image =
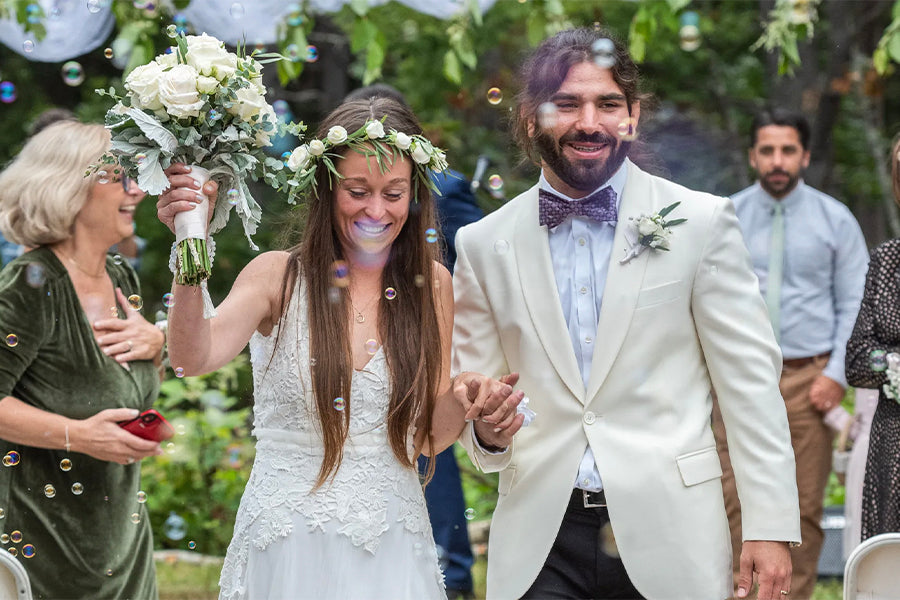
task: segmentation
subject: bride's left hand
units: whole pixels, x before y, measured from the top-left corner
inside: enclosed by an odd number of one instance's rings
[[[96,321],[93,325],[98,344],[103,352],[120,363],[126,363],[133,360],[153,360],[160,357],[165,338],[163,332],[145,319],[138,310],[134,309],[119,287],[115,289],[118,303],[125,309],[126,319],[113,318]]]

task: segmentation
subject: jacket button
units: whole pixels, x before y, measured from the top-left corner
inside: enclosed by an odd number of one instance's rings
[[[583,419],[584,423],[591,425],[596,421],[596,416],[593,412],[589,411],[584,414]]]

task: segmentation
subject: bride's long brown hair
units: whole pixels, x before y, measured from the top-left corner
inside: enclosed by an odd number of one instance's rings
[[[426,241],[426,230],[436,227],[435,204],[427,184],[420,180],[407,220],[393,244],[382,274],[382,289],[394,287],[397,296],[389,302],[380,302],[378,328],[390,374],[391,392],[387,422],[388,436],[393,453],[402,465],[413,468],[426,440],[431,447],[432,414],[442,372],[442,348],[433,273],[434,264],[439,258],[439,245]],[[282,284],[282,317],[288,308],[288,300],[298,278],[302,279],[308,297],[310,353],[315,365],[311,370],[313,391],[324,448],[324,455],[316,483],[317,488],[335,474],[342,460],[353,406],[350,400],[352,353],[350,345],[350,321],[352,317],[347,289],[342,287],[338,302],[329,299],[335,261],[346,259],[334,225],[335,197],[327,169],[320,164],[317,174],[316,193],[310,195],[306,227],[300,244],[292,249]],[[345,102],[326,117],[319,127],[316,137],[323,140],[331,126],[340,125],[350,132],[357,130],[369,119],[382,120],[386,132],[392,129],[411,135],[423,132],[410,108],[390,99],[373,97],[367,100]],[[425,437],[418,436],[412,456],[407,449],[407,436],[412,424],[424,429]],[[344,411],[334,410],[334,398],[346,398]],[[433,472],[433,461],[429,461],[428,476]]]

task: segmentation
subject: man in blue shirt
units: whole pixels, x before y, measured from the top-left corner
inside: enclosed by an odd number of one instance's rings
[[[806,184],[801,177],[810,160],[809,144],[810,128],[804,116],[777,109],[760,113],[752,122],[749,162],[758,175],[758,182],[731,197],[784,359],[780,388],[785,401],[795,456],[800,505],[802,546],[792,548],[793,572],[791,598],[810,598],[816,581],[818,560],[824,539],[821,523],[824,492],[830,472],[834,432],[846,426],[851,418],[840,405],[847,384],[844,373],[845,346],[854,325],[863,292],[868,259],[867,248],[860,227],[846,205]],[[741,538],[740,504],[729,464],[721,416],[715,412],[714,423],[719,451],[726,473],[723,481],[735,555],[734,570],[738,573]]]

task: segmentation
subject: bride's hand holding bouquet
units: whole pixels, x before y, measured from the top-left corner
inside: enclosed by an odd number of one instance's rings
[[[112,147],[105,163],[116,163],[148,194],[159,195],[170,186],[166,171],[176,163],[190,165],[187,173],[196,183],[198,205],[196,209],[178,211],[174,219],[176,242],[171,263],[178,284],[204,287],[209,276],[214,249],[210,235],[225,226],[232,209],[238,214],[251,247],[257,249],[252,239],[261,217],[261,209],[250,193],[246,179],[261,180],[277,188],[278,182],[275,173],[283,168],[283,162],[265,154],[263,150],[277,131],[277,116],[267,101],[261,75],[262,65],[252,56],[246,56],[240,47],[236,53],[228,52],[221,41],[207,35],[181,36],[176,37],[177,45],[147,64],[136,68],[125,79],[125,96],[119,97],[113,88],[97,92],[111,97],[117,102],[106,114],[106,124],[112,133]],[[207,205],[205,195],[199,193],[209,178],[216,181],[214,209]],[[215,314],[211,302],[207,302],[206,317]],[[301,133],[305,128],[302,123],[293,126],[293,133]],[[277,54],[262,57],[278,59]]]

